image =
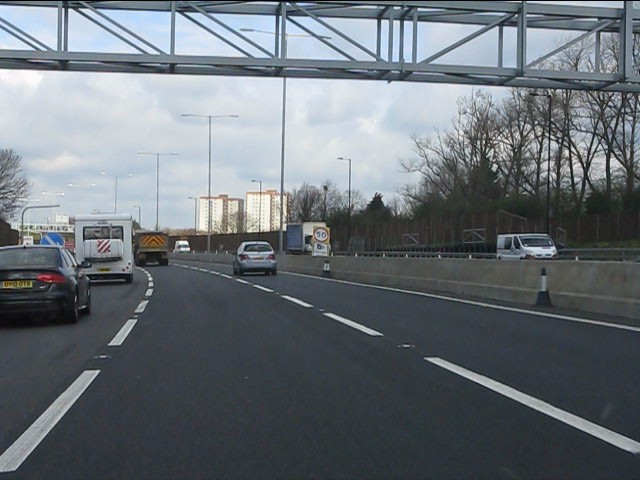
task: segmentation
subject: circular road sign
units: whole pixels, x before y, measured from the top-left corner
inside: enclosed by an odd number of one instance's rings
[[[329,237],[329,235],[328,230],[324,227],[316,227],[313,232],[314,238],[318,243],[326,243]]]

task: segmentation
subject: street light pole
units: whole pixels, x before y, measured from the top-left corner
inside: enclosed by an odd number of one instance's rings
[[[198,197],[189,196],[188,199],[190,199],[194,200],[194,235],[197,235],[197,205]]]
[[[326,184],[323,185],[324,195],[324,202],[323,217],[323,221],[327,222],[326,221],[327,203],[327,199],[328,185]]]
[[[212,118],[239,118],[239,115],[234,114],[226,115],[207,115],[183,113],[181,117],[187,117],[204,118],[208,119],[208,136],[209,140],[208,145],[208,178],[207,201],[207,254],[210,250],[211,244],[211,181],[212,157],[212,143],[211,122]]]
[[[43,197],[44,196],[50,196],[54,197],[54,201],[56,201],[58,197],[64,196],[66,194],[63,192],[42,192]],[[52,211],[53,217],[53,223],[55,223],[55,208],[61,206],[58,204],[54,206],[53,207]]]
[[[117,209],[118,189],[118,174],[114,175],[115,180],[114,201],[114,213],[117,213]],[[103,171],[102,170],[101,175],[109,175],[109,172]],[[133,175],[132,173],[128,173],[127,172],[126,177],[132,177]]]
[[[533,92],[529,95],[540,97],[547,97],[548,102],[547,121],[547,132],[548,148],[546,190],[546,206],[545,229],[546,233],[550,235],[550,175],[551,153],[551,124],[552,102],[552,95],[548,93],[543,94],[535,92]]]
[[[142,228],[141,221],[141,206],[139,205],[133,205],[133,207],[138,209],[138,223],[140,227],[141,228]]]
[[[23,208],[21,215],[20,241],[21,244],[24,243],[24,215],[27,210],[36,209],[51,208],[55,208],[61,206],[58,204],[54,204],[52,205],[46,205],[28,206]]]
[[[282,99],[281,130],[281,154],[280,189],[279,236],[279,253],[284,253],[284,180],[286,133],[286,97],[287,77],[283,74]],[[324,41],[333,39],[329,36],[301,34],[290,34],[283,32],[283,36],[281,58],[285,60],[287,53],[288,40],[289,36],[308,38],[316,38]],[[252,32],[278,36],[277,32],[263,30],[251,28],[240,28],[241,31],[248,32]]]
[[[259,240],[261,237],[261,226],[262,196],[262,181],[260,180],[251,180],[251,182],[258,183],[259,183]]]
[[[177,153],[170,153],[148,152],[138,152],[138,155],[151,155],[156,156],[156,221],[155,230],[158,231],[159,229],[159,160],[161,155],[170,156],[177,156]]]
[[[345,157],[338,157],[338,160],[348,161],[349,165],[348,184],[348,221],[347,244],[347,248],[350,241],[351,231],[351,213],[352,209],[351,200],[351,167],[352,159]]]

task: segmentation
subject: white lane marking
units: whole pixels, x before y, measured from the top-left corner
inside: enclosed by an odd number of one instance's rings
[[[139,304],[137,308],[135,309],[134,313],[139,314],[144,312],[149,302],[149,300],[142,300]]]
[[[425,357],[425,360],[440,367],[467,379],[484,387],[506,397],[568,425],[614,446],[636,455],[640,454],[640,443],[636,441],[556,407],[552,405],[485,376],[476,373],[437,357]]]
[[[332,313],[324,313],[323,315],[327,317],[350,327],[360,331],[368,335],[373,336],[384,336],[381,332],[376,331],[358,323],[348,319]]]
[[[111,341],[108,345],[110,347],[121,346],[129,334],[137,323],[136,319],[132,318],[127,320],[127,321],[116,335]]]
[[[288,275],[299,276],[321,281],[326,281],[362,287],[394,292],[459,303],[486,308],[523,314],[538,316],[573,322],[635,332],[640,332],[640,327],[594,320],[571,316],[525,309],[469,300],[441,295],[403,289],[335,279],[330,279],[303,274],[288,272],[280,272]]]
[[[208,273],[208,270],[207,270],[203,268],[198,268],[198,271],[206,273]]]
[[[150,289],[147,289],[145,293],[145,297],[151,297],[153,293],[154,289],[152,288],[148,288]]]
[[[35,449],[62,418],[99,374],[101,370],[86,370],[67,388],[31,426],[0,456],[0,473],[6,473],[16,471],[24,461]]]
[[[250,284],[250,282],[240,279],[236,279],[236,282],[243,284],[248,284],[246,285]]]
[[[282,295],[281,298],[303,307],[306,308],[311,308],[314,306],[303,301],[296,298],[285,295]]]
[[[218,276],[222,275],[218,272],[214,271],[211,271],[208,273]]]
[[[154,282],[152,281],[151,280],[148,284],[148,288],[153,288],[154,286]]]
[[[220,276],[227,279],[231,279],[232,277],[226,274],[220,273],[219,276]]]
[[[264,292],[271,293],[275,292],[274,291],[274,290],[264,287],[260,285],[254,284],[253,287],[260,290]]]

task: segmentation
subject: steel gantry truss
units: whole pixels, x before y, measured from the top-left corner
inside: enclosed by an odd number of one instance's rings
[[[634,37],[640,30],[640,2],[624,2],[624,8],[544,4],[528,2],[430,1],[344,1],[290,2],[196,1],[0,1],[0,68],[75,71],[250,76],[280,76],[304,78],[357,79],[547,88],[582,89],[640,92],[640,77],[633,53]],[[548,62],[572,46],[588,39],[593,45],[593,62],[570,69],[549,68]],[[615,70],[603,64],[601,53],[604,36],[617,39],[619,53]],[[542,34],[556,36],[559,43],[548,52],[537,52],[532,60],[527,53],[534,51],[530,36]],[[286,37],[296,35],[312,37],[302,53],[288,52]],[[89,44],[82,40],[89,23],[109,39]],[[470,55],[463,50],[476,41],[483,41],[484,56]],[[454,29],[457,40],[430,33],[445,27]],[[255,26],[274,32],[271,36],[250,34],[248,30],[258,31]],[[197,47],[188,39],[198,38]]]

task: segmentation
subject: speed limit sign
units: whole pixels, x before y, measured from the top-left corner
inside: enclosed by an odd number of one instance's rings
[[[324,244],[328,244],[329,242],[329,231],[327,227],[315,227],[313,233],[313,235],[315,242]]]

